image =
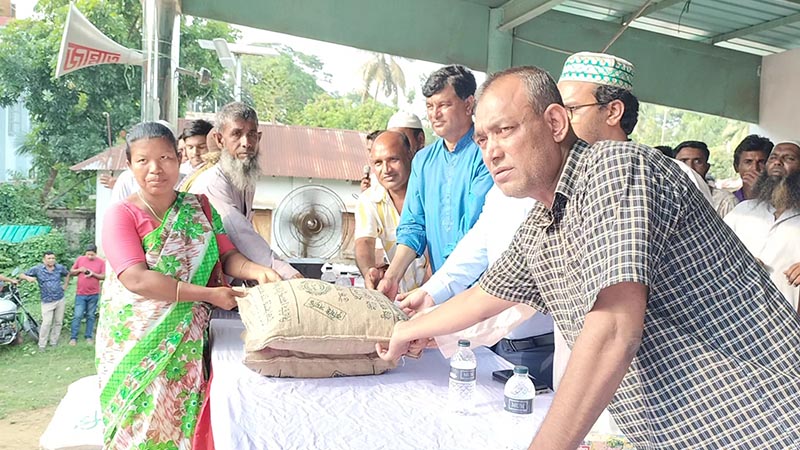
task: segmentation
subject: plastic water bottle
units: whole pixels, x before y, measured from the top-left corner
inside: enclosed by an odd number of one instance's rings
[[[336,282],[337,280],[337,276],[333,271],[332,269],[330,270],[324,270],[321,275],[321,281],[324,281],[332,284]]]
[[[476,369],[477,365],[476,358],[470,347],[470,341],[461,339],[458,343],[458,351],[450,358],[450,368],[448,398],[449,406],[452,411],[461,414],[470,414],[474,407],[474,395],[476,387]]]
[[[507,434],[508,440],[508,449],[528,449],[536,430],[533,418],[533,402],[535,395],[535,387],[528,375],[528,367],[517,365],[514,369],[514,374],[506,383],[504,389],[504,407],[507,418],[506,422],[510,427]]]

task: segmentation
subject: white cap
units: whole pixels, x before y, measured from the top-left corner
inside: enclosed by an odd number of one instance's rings
[[[175,130],[171,124],[168,121],[161,119],[157,120],[156,121],[156,122],[166,127],[172,132],[173,136],[177,139],[177,134]]]
[[[402,111],[399,111],[390,117],[386,127],[387,129],[396,128],[403,128],[422,129],[423,127],[419,117],[414,114]]]
[[[799,148],[800,148],[800,141],[794,140],[783,140],[776,143],[775,143],[773,148],[779,146],[777,145],[786,144],[790,144],[794,145]]]

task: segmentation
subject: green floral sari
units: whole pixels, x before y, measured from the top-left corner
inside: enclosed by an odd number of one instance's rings
[[[201,302],[166,302],[142,297],[127,290],[113,272],[109,272],[103,287],[96,350],[96,363],[101,386],[101,406],[103,414],[105,447],[115,449],[189,449],[200,409],[205,381],[202,359],[205,332],[209,318],[209,306]],[[198,198],[191,194],[180,193],[161,225],[142,239],[148,267],[176,279],[198,285],[208,285],[210,279],[219,280],[218,260],[219,256],[215,235],[224,233],[219,216],[208,207],[208,211],[213,219],[209,220]]]

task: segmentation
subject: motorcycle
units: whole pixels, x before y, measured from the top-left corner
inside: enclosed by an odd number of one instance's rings
[[[13,284],[7,284],[7,291],[0,296],[0,345],[15,344],[21,343],[26,332],[29,335],[36,341],[38,341],[39,333],[39,324],[25,307],[23,303],[17,286]]]

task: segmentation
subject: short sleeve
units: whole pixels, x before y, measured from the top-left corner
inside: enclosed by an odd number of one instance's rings
[[[481,278],[479,284],[484,291],[495,297],[510,301],[527,304],[542,312],[549,312],[541,298],[532,273],[526,261],[526,252],[527,243],[531,241],[534,228],[526,221],[517,232],[508,249],[503,252],[501,256],[484,274]]]
[[[33,277],[37,277],[38,275],[38,271],[39,267],[38,265],[31,268],[27,271],[25,273],[26,276]]]
[[[651,280],[657,259],[668,239],[668,223],[681,215],[677,203],[659,202],[656,190],[664,181],[663,177],[679,177],[683,175],[670,167],[667,173],[656,174],[639,150],[619,151],[608,147],[604,149],[597,149],[586,176],[584,197],[581,207],[583,246],[579,251],[582,256],[581,269],[586,297],[586,312],[592,309],[598,293],[603,289],[624,282],[633,282],[652,286]]]
[[[123,202],[111,204],[104,217],[102,236],[103,247],[107,260],[116,274],[120,274],[128,268],[139,263],[147,262],[134,215]]]
[[[64,265],[59,265],[60,274],[63,276],[67,276],[69,273],[69,272]]]
[[[375,205],[369,198],[369,191],[365,191],[359,198],[356,209],[355,218],[355,228],[354,239],[365,238],[378,238],[380,233],[377,212]]]

